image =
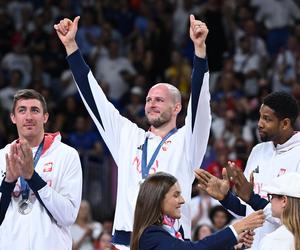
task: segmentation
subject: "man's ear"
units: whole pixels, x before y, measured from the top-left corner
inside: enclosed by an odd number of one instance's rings
[[[288,118],[284,118],[281,122],[283,130],[286,130],[290,128],[291,126],[291,120]]]
[[[176,103],[175,106],[174,110],[176,113],[177,116],[180,112],[182,108],[182,107],[181,103]]]
[[[13,124],[16,124],[15,117],[13,113],[10,113],[10,118]]]
[[[45,113],[44,114],[44,124],[46,124],[48,120],[49,116],[49,113],[47,112]]]

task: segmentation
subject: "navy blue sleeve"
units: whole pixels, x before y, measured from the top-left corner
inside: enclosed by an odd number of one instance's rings
[[[227,228],[211,235],[202,240],[195,242],[185,241],[175,238],[162,228],[158,226],[149,226],[143,233],[140,239],[139,244],[139,249],[142,250],[167,250],[165,249],[172,250],[191,250],[189,249],[195,250],[199,249],[200,250],[218,250],[225,249],[229,250],[237,243],[236,239],[231,229],[227,227]]]
[[[10,183],[6,182],[3,178],[0,188],[0,192],[2,193],[0,203],[0,225],[1,225],[5,217],[6,212],[8,208],[9,204],[11,200],[11,193],[12,193],[15,186],[16,182]]]
[[[220,203],[227,209],[233,212],[238,215],[243,216],[247,215],[246,214],[246,206],[240,203],[242,202],[234,195],[229,191],[226,197],[222,200],[220,200]]]
[[[240,203],[242,202],[234,195],[230,192],[228,192],[227,196],[222,200],[220,202],[225,208],[233,212],[238,215],[243,216],[247,215],[246,214],[246,206]],[[251,206],[253,210],[258,211],[256,210],[264,209],[265,207],[268,203],[268,201],[260,197],[259,195],[252,192],[250,196],[250,200],[246,203]]]
[[[192,101],[191,105],[192,109],[192,132],[194,128],[194,126],[199,98],[203,82],[204,75],[208,70],[208,63],[206,59],[200,58],[196,56],[194,56],[193,69],[192,73],[191,88],[192,95],[191,99]]]
[[[35,170],[34,173],[31,179],[26,179],[27,182],[29,186],[34,193],[36,197],[42,206],[43,206],[50,217],[53,218],[53,217],[43,202],[38,193],[39,190],[43,188],[43,187],[47,185],[47,184],[39,175]]]
[[[267,205],[269,203],[266,199],[262,198],[257,194],[256,194],[253,192],[252,191],[249,201],[247,203],[254,209],[252,210],[258,211],[256,210],[264,209]]]

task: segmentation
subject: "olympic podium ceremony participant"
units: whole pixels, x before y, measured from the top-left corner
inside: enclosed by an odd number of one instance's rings
[[[272,216],[281,220],[281,222],[279,227],[274,231],[268,234],[262,238],[257,249],[262,250],[300,250],[300,177],[300,173],[290,172],[273,179],[270,184],[264,187],[263,191],[267,193],[268,201],[256,194],[251,189],[247,188],[241,191],[244,193],[243,197],[247,197],[247,203],[255,210],[263,209],[266,216],[266,221],[272,221]],[[204,189],[210,195],[221,202],[222,205],[238,214],[242,214],[245,213],[246,209],[245,205],[241,203],[239,199],[229,191],[230,184],[226,169],[223,170],[223,179],[221,180],[202,169],[195,170],[197,179],[198,179],[200,188]],[[251,183],[246,183],[243,181],[238,184],[242,183],[247,186],[252,185]],[[240,176],[236,177],[240,180]],[[237,174],[240,175],[240,170]],[[243,179],[247,182],[244,176]]]
[[[16,125],[19,138],[0,150],[0,171],[4,177],[1,181],[0,206],[0,250],[39,250],[43,249],[72,250],[72,241],[70,227],[75,221],[80,205],[82,189],[82,173],[79,155],[75,149],[61,142],[61,137],[59,133],[45,133],[44,126],[48,119],[47,105],[43,96],[34,90],[30,89],[22,89],[15,94],[11,114],[11,121]]]
[[[285,92],[274,92],[264,97],[260,110],[260,117],[258,123],[258,131],[262,143],[257,144],[252,150],[249,156],[244,173],[249,181],[252,172],[254,175],[254,192],[267,200],[267,194],[263,190],[266,185],[270,185],[273,179],[283,174],[290,172],[295,172],[300,173],[300,133],[294,130],[296,121],[299,114],[299,109],[298,104],[293,96]],[[256,250],[258,247],[260,240],[267,234],[275,230],[279,225],[276,220],[272,222],[268,221],[262,227],[255,230],[254,242],[251,249]],[[247,206],[246,214],[253,212],[253,209]]]
[[[83,102],[110,151],[118,167],[118,179],[117,200],[114,224],[113,242],[117,249],[129,249],[130,240],[132,229],[135,204],[140,185],[147,176],[158,171],[168,172],[177,177],[182,187],[182,193],[187,203],[182,207],[183,213],[181,221],[186,238],[191,238],[191,222],[189,205],[191,198],[191,188],[194,177],[193,170],[200,166],[205,153],[209,136],[211,121],[209,83],[209,77],[205,42],[208,32],[206,25],[191,15],[190,20],[190,37],[194,44],[195,53],[191,85],[191,94],[184,126],[178,129],[176,127],[177,116],[181,109],[181,95],[178,89],[170,84],[158,83],[150,89],[146,98],[145,113],[150,126],[147,132],[121,115],[107,99],[101,88],[83,59],[75,40],[79,18],[78,16],[72,21],[66,18],[54,26],[58,36],[65,47],[67,54],[67,59]]]
[[[232,250],[238,239],[238,235],[242,234],[246,230],[251,230],[262,225],[264,221],[264,215],[262,210],[255,212],[248,216],[217,232],[210,236],[205,237],[204,239],[194,242],[183,240],[181,233],[174,229],[174,224],[176,224],[176,220],[180,218],[181,214],[180,207],[184,204],[184,200],[181,194],[181,188],[176,178],[170,174],[159,172],[148,177],[141,186],[137,199],[135,211],[132,237],[131,244],[131,250],[186,250],[191,249],[198,250]]]
[[[248,158],[244,173],[246,178],[250,181],[250,177],[253,173],[254,179],[254,184],[253,188],[255,193],[267,200],[267,193],[263,191],[264,187],[270,184],[273,179],[283,174],[290,172],[295,172],[300,173],[300,133],[294,129],[299,112],[299,108],[297,102],[293,96],[285,92],[272,92],[263,99],[260,109],[260,117],[258,123],[258,132],[262,142],[254,146]],[[265,222],[263,226],[255,230],[254,242],[250,250],[257,250],[261,239],[267,234],[273,231],[280,226],[279,221],[275,219],[272,222],[271,219]],[[246,207],[246,215],[254,211],[248,204]]]

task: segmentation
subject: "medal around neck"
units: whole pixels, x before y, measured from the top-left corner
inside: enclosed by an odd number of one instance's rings
[[[18,210],[20,214],[26,215],[30,213],[32,211],[33,205],[30,201],[29,199],[23,199],[19,202],[18,206],[19,206]]]

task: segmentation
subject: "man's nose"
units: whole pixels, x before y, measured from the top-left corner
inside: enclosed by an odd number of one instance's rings
[[[31,119],[32,117],[32,116],[31,112],[26,112],[25,115],[26,120],[27,119]]]
[[[263,127],[263,123],[262,119],[259,119],[258,122],[257,126],[259,127],[257,128],[262,128]]]
[[[181,196],[180,198],[181,198],[180,200],[180,204],[184,204],[185,202],[184,198]]]

